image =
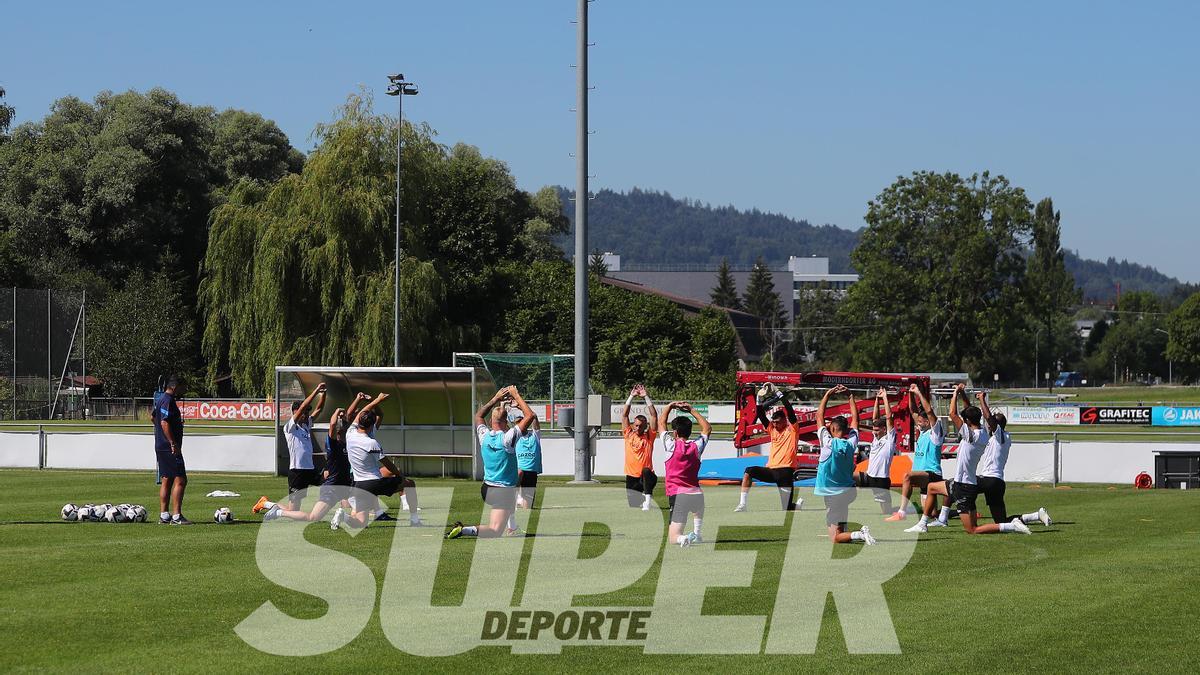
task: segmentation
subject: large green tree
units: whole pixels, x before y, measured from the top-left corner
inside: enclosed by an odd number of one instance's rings
[[[190,374],[194,364],[193,327],[189,317],[180,310],[183,298],[181,283],[165,274],[147,276],[139,271],[130,276],[122,288],[112,292],[88,314],[87,335],[88,368],[104,383],[106,396],[144,396],[153,391],[159,376],[172,373]]]
[[[848,344],[852,367],[863,370],[924,371],[966,371],[990,377],[994,372],[1006,378],[1017,370],[1026,322],[1020,285],[1025,269],[1024,251],[1032,229],[1032,207],[1023,190],[1010,184],[1004,177],[986,173],[965,177],[952,173],[917,172],[899,179],[868,203],[867,228],[852,256],[861,280],[850,288],[842,309],[843,325],[870,325],[857,331]]]
[[[383,365],[391,363],[393,338],[395,119],[373,114],[370,96],[351,95],[335,120],[316,129],[318,144],[301,170],[267,186],[243,180],[213,214],[200,296],[205,324],[203,346],[211,377],[227,365],[238,388],[246,393],[264,393],[276,364]],[[430,128],[404,125],[401,293],[401,359],[406,364],[444,363],[450,351],[478,349],[489,343],[511,301],[515,264],[530,264],[551,247],[550,237],[567,226],[552,190],[532,195],[519,190],[503,162],[483,157],[476,148],[460,144],[450,149],[437,143]]]

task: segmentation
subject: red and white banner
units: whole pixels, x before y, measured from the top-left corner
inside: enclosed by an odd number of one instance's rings
[[[274,405],[269,402],[225,401],[190,401],[184,400],[179,406],[183,418],[191,420],[253,421],[269,421],[274,420]]]

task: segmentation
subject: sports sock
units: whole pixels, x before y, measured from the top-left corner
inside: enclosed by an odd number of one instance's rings
[[[1034,523],[1040,521],[1039,514],[1038,512],[1031,513],[1020,515],[1022,522],[1027,523]]]
[[[687,535],[681,535],[677,537],[676,542],[678,544],[683,544],[688,539]]]
[[[944,505],[941,509],[938,519],[941,523],[947,523],[950,515],[950,508]]]
[[[693,531],[697,536],[701,536],[702,521],[702,517],[694,517],[694,527]]]
[[[926,524],[930,521],[930,517],[926,515],[922,514],[919,523],[922,524]]]
[[[782,487],[778,488],[781,502],[781,508],[784,510],[788,510],[791,502],[792,492],[792,488],[786,488]]]
[[[1012,522],[1008,522],[1004,523],[999,523],[999,531],[1002,533],[1010,533],[1015,531],[1015,528]]]
[[[851,539],[854,541],[861,541],[865,540],[865,536],[863,532],[859,531],[851,532]]]
[[[171,518],[171,514],[167,511],[164,511],[160,512],[160,520],[163,519],[169,519]]]
[[[461,533],[465,536],[478,536],[478,526],[464,526]]]
[[[277,505],[277,503],[269,501],[267,501],[263,503],[264,508],[268,510],[272,508]]]
[[[748,495],[748,491],[744,490],[740,492],[739,506],[746,506],[747,502]]]
[[[652,495],[650,494],[644,494],[644,498],[643,505],[649,506],[652,500]]]
[[[401,509],[406,511],[409,510],[409,506],[406,494],[401,494],[400,497],[401,505]]]
[[[510,514],[507,525],[508,529],[513,530],[518,529],[515,514]]]

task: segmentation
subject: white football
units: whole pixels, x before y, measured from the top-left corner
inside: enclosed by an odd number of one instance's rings
[[[88,509],[88,520],[93,521],[102,521],[106,512],[106,508],[102,505],[91,505]]]
[[[135,515],[134,522],[146,522],[147,518],[147,511],[145,507],[139,504],[140,505],[135,505],[130,509]]]
[[[221,507],[214,512],[214,521],[217,523],[225,524],[233,522],[234,518],[230,509],[226,507]]]
[[[118,523],[125,522],[127,518],[124,512],[114,506],[109,508],[106,512],[104,518],[106,522]]]
[[[61,516],[64,521],[73,522],[78,521],[80,516],[78,507],[72,503],[67,503],[62,507]]]

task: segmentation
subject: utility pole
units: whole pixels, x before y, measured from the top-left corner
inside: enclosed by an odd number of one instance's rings
[[[577,183],[575,198],[575,339],[574,405],[575,463],[574,479],[579,482],[591,480],[590,443],[587,410],[589,363],[588,308],[589,303],[588,282],[588,138],[588,0],[578,0],[577,47],[577,104],[577,145],[576,149]]]

